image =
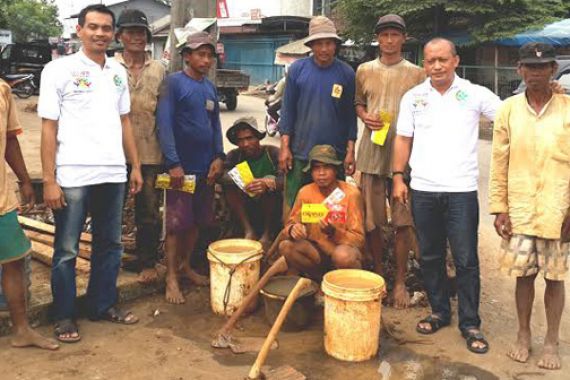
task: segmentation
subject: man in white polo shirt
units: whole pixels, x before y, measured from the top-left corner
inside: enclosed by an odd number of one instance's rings
[[[419,242],[423,279],[432,310],[431,315],[419,322],[415,330],[423,334],[433,334],[440,328],[450,324],[451,314],[445,267],[446,245],[449,240],[457,272],[459,328],[467,343],[467,348],[474,353],[486,353],[490,347],[479,329],[481,323],[478,312],[480,292],[479,263],[477,255],[479,211],[477,195],[478,177],[477,147],[480,115],[493,119],[501,100],[487,88],[473,84],[456,76],[455,71],[459,63],[459,57],[452,42],[437,37],[426,44],[424,50],[424,66],[428,79],[405,94],[400,105],[393,159],[393,197],[406,204],[408,190],[402,178],[408,160],[411,167],[412,210]]]
[[[106,58],[106,49],[114,36],[114,14],[104,5],[93,5],[85,8],[79,13],[77,33],[82,42],[82,50],[76,54],[48,63],[42,74],[38,113],[42,120],[42,137],[41,150],[44,185],[44,199],[47,206],[53,209],[55,220],[55,238],[51,280],[56,338],[64,343],[77,342],[80,337],[74,318],[76,293],[75,262],[78,251],[78,242],[87,214],[91,214],[93,233],[91,270],[87,293],[90,319],[103,319],[126,324],[136,323],[138,319],[131,313],[120,311],[114,306],[117,301],[116,281],[118,276],[122,251],[121,240],[122,208],[126,177],[125,151],[133,166],[130,187],[132,194],[140,191],[142,180],[139,161],[128,115],[130,108],[127,75],[124,68],[117,62]]]

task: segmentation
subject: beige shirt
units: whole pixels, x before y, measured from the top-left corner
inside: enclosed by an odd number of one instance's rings
[[[396,131],[396,121],[398,117],[399,107],[401,99],[406,92],[423,81],[425,77],[424,70],[406,60],[390,66],[384,64],[378,59],[359,65],[356,76],[355,104],[365,106],[368,113],[374,113],[378,114],[381,110],[389,113],[392,120],[384,146],[374,144],[371,140],[371,129],[364,128],[358,151],[356,169],[364,173],[380,175],[391,175],[391,156],[392,144]]]
[[[22,132],[22,128],[18,119],[16,105],[11,93],[11,89],[7,83],[0,79],[0,152],[3,162],[0,166],[0,217],[17,208],[18,202],[15,193],[12,188],[8,183],[7,178],[7,174],[5,158],[7,140]]]
[[[559,239],[562,224],[570,205],[570,96],[555,94],[539,114],[530,107],[524,93],[508,98],[500,109],[495,120],[491,167],[489,200],[491,213],[509,213],[514,233],[535,236],[546,239]]]
[[[160,61],[147,58],[143,69],[137,79],[128,68],[121,53],[116,53],[114,58],[127,69],[131,106],[130,119],[132,124],[139,157],[142,164],[162,164],[162,155],[157,134],[156,121],[155,119],[159,93],[162,82],[166,75],[166,71],[164,66]]]

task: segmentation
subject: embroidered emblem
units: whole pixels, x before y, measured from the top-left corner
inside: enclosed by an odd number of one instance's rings
[[[468,95],[465,91],[461,90],[458,90],[456,94],[456,99],[460,102],[465,102],[467,100],[468,96]]]
[[[339,84],[334,84],[332,90],[331,96],[338,99],[341,98],[343,91],[343,86]]]
[[[416,96],[413,103],[413,107],[416,108],[425,108],[428,104],[424,96],[422,95],[416,95]]]
[[[123,82],[119,75],[117,74],[115,74],[113,78],[114,83],[116,87],[121,87],[123,86]]]

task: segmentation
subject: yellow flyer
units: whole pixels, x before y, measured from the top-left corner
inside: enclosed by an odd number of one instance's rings
[[[325,218],[329,212],[329,210],[327,206],[323,204],[307,204],[302,204],[301,213],[301,223],[312,224],[319,223],[321,219]]]
[[[228,174],[232,179],[237,186],[245,192],[251,197],[255,196],[254,195],[246,191],[245,187],[255,179],[251,170],[247,162],[248,161],[243,161],[230,170]]]
[[[382,129],[378,130],[372,131],[371,136],[371,141],[377,145],[384,146],[391,124],[392,120],[392,116],[389,112],[383,111],[379,111],[379,118],[383,123]]]

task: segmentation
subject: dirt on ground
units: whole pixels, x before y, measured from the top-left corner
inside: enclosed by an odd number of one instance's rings
[[[527,364],[516,363],[507,358],[505,351],[516,335],[517,324],[514,300],[514,280],[505,277],[498,271],[497,252],[499,242],[489,222],[483,218],[480,228],[480,255],[482,279],[481,308],[482,328],[492,347],[487,355],[478,355],[468,352],[457,328],[456,301],[453,301],[454,318],[451,326],[430,337],[421,336],[414,331],[417,321],[429,313],[429,308],[420,307],[403,310],[384,307],[382,311],[383,327],[379,355],[374,359],[360,363],[346,363],[333,359],[324,352],[322,309],[317,309],[309,329],[299,332],[282,332],[279,336],[279,348],[269,353],[265,369],[274,368],[284,364],[291,365],[310,379],[342,380],[349,379],[382,379],[379,369],[391,371],[390,379],[515,379],[567,379],[570,366],[570,320],[567,309],[562,321],[560,347],[564,370],[548,372],[537,367],[546,325],[543,302],[544,282],[538,278],[532,324],[533,330],[533,351]],[[190,288],[185,305],[169,305],[160,294],[138,300],[125,306],[142,318],[136,326],[125,326],[104,322],[79,321],[83,338],[80,343],[62,346],[58,352],[47,352],[34,349],[11,349],[8,337],[0,339],[0,378],[21,380],[98,379],[244,379],[256,357],[251,353],[236,355],[230,351],[211,348],[210,341],[217,329],[224,323],[224,319],[212,314],[209,304],[209,290],[205,288]],[[264,319],[263,308],[258,308],[255,314],[244,319],[235,335],[261,337],[268,333],[270,327]],[[35,133],[27,133],[24,151],[29,165],[28,157],[37,156],[39,151],[39,134],[37,128]],[[32,127],[39,122],[34,114],[21,113],[23,121],[28,117]],[[43,334],[52,335],[52,326],[38,328]],[[36,160],[30,171],[40,171]]]

